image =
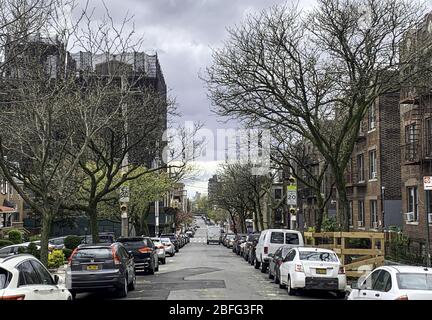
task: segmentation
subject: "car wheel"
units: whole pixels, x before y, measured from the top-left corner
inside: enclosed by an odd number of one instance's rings
[[[128,290],[131,291],[135,290],[136,284],[136,276],[135,271],[131,282],[128,287]]]
[[[268,267],[266,263],[261,263],[261,273],[266,273],[267,269],[267,267]]]
[[[154,262],[151,267],[148,271],[148,272],[150,275],[154,275],[155,271],[155,269]]]
[[[276,283],[274,284],[280,284],[280,282],[278,272],[276,272],[275,278],[274,282]]]
[[[155,266],[155,271],[158,272],[159,270],[159,264],[158,262],[156,268]]]
[[[71,294],[71,298],[74,300],[76,300],[76,295],[77,293],[75,291],[69,290]]]
[[[338,299],[342,299],[346,298],[346,292],[344,291],[338,291],[336,292],[336,296]]]
[[[118,289],[117,294],[117,295],[119,298],[123,298],[127,296],[128,290],[127,275],[125,275],[124,281],[122,286]]]
[[[161,261],[161,262],[164,266],[166,263],[166,258],[163,258]]]
[[[289,276],[288,275],[287,286],[288,295],[293,296],[297,295],[296,294],[296,290],[292,288],[291,280]]]
[[[260,263],[255,257],[255,266],[254,264],[255,269],[259,269],[260,267]]]
[[[269,274],[268,272],[269,276],[269,279],[274,279],[275,278],[271,271],[270,267],[269,270]]]

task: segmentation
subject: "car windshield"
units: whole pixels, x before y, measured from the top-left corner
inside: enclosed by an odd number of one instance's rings
[[[235,238],[235,235],[227,235],[227,239],[229,239],[230,240]]]
[[[338,262],[338,259],[335,253],[327,252],[304,251],[301,251],[300,254],[300,260],[312,261],[333,262]]]
[[[111,248],[91,248],[87,249],[86,248],[82,249],[79,249],[74,257],[74,258],[79,259],[90,259],[88,258],[95,259],[111,259],[112,257],[112,252]]]
[[[420,273],[399,273],[396,275],[397,279],[398,285],[400,289],[413,290],[432,290],[432,274]]]
[[[118,242],[121,242],[126,248],[133,249],[140,248],[147,245],[145,239],[141,238],[138,238],[134,239],[118,239]]]
[[[60,239],[53,239],[49,240],[50,243],[56,245],[60,245],[64,244],[64,239],[62,238],[58,238]]]
[[[161,238],[161,242],[165,244],[170,244],[171,242],[169,238]]]

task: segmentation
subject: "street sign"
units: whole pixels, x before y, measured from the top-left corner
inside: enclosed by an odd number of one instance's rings
[[[424,176],[423,178],[424,190],[432,190],[432,176]]]
[[[120,202],[127,203],[128,203],[130,199],[129,198],[129,186],[121,186],[119,190],[120,198]]]
[[[290,205],[297,205],[297,187],[295,186],[287,186],[287,204]]]

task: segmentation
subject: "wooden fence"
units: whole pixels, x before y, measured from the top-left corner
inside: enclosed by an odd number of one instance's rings
[[[305,232],[304,236],[307,246],[319,247],[333,250],[338,255],[346,270],[347,277],[352,277],[357,278],[363,275],[373,269],[384,264],[385,248],[385,238],[384,233],[372,232],[327,232],[319,233]]]

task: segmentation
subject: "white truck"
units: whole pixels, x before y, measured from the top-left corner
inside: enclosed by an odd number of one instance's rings
[[[208,226],[207,229],[207,244],[214,243],[220,244],[221,240],[221,228],[218,226]]]

